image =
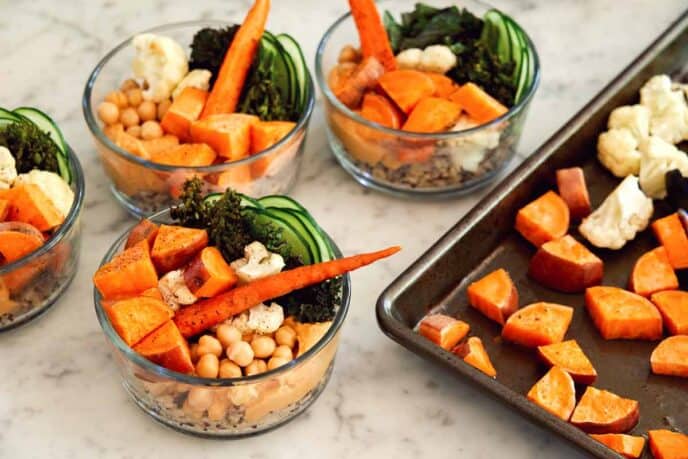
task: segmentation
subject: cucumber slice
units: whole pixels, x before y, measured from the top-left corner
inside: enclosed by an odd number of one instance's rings
[[[71,185],[72,179],[72,175],[70,166],[68,161],[68,157],[65,155],[57,155],[58,170],[59,174],[65,182],[69,185]]]
[[[495,28],[494,34],[494,38],[491,38],[492,42],[490,45],[492,51],[496,53],[500,60],[504,62],[509,62],[512,54],[511,45],[509,35],[503,15],[498,11],[493,9],[484,14],[484,21]]]
[[[296,77],[299,87],[300,100],[297,109],[301,114],[307,105],[308,97],[308,89],[309,91],[308,81],[310,77],[306,61],[300,46],[294,38],[287,34],[281,34],[276,37],[291,58],[291,59],[295,65],[296,73]]]
[[[0,108],[0,120],[5,120],[15,122],[19,121],[23,118],[14,113],[13,112],[3,108]],[[7,123],[5,124],[9,124],[11,123]]]
[[[266,31],[261,40],[261,44],[260,53],[265,53],[260,56],[261,61],[264,59],[269,60],[269,67],[272,80],[280,90],[280,93],[283,99],[288,102],[293,100],[295,89],[292,89],[293,83],[293,78],[291,66],[287,61],[287,53],[283,49],[275,37],[270,33]]]
[[[67,147],[63,135],[53,120],[45,113],[35,108],[29,107],[21,107],[14,110],[13,112],[28,119],[32,122],[42,131],[47,133],[58,147],[63,156],[67,157]]]
[[[534,57],[533,52],[529,45],[524,31],[512,18],[505,16],[508,27],[516,33],[520,44],[521,54],[517,67],[517,71],[515,74],[515,81],[516,91],[514,100],[516,104],[521,100],[527,90],[529,89],[534,77]]]
[[[293,229],[306,243],[309,249],[311,256],[311,263],[316,263],[321,261],[322,257],[320,251],[319,245],[313,232],[309,229],[310,225],[299,216],[294,214],[293,211],[276,208],[269,208],[264,210],[265,214],[269,216],[283,221],[290,225]]]
[[[525,44],[523,41],[520,31],[516,25],[512,22],[508,16],[504,15],[504,20],[511,45],[511,54],[510,59],[514,64],[514,80],[520,73],[521,65],[523,56],[522,51]]]
[[[273,224],[282,229],[282,233],[290,249],[295,256],[299,257],[304,264],[311,264],[315,261],[309,245],[292,225],[278,216],[269,214],[267,210],[261,209],[247,208],[246,211],[254,213],[256,223],[260,225]]]
[[[293,199],[287,196],[281,195],[268,195],[258,199],[259,204],[266,208],[271,208],[290,209],[308,213],[308,211],[299,203]]]

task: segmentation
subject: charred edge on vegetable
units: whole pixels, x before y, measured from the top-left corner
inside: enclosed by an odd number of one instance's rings
[[[57,146],[48,134],[40,130],[35,124],[28,120],[23,119],[7,125],[0,130],[0,145],[9,149],[16,162],[16,168],[18,173],[27,173],[34,169],[36,169],[58,173],[59,169],[57,155],[61,154]]]

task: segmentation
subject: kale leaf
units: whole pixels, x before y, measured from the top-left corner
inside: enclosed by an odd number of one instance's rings
[[[227,27],[218,29],[208,28],[204,28],[198,31],[194,36],[191,45],[191,52],[189,64],[190,70],[197,69],[205,69],[212,72],[211,83],[211,87],[214,82],[218,74],[226,53],[229,48],[240,25],[232,25]]]
[[[17,172],[21,174],[29,172],[35,169],[59,173],[57,155],[61,154],[57,146],[53,141],[48,134],[42,131],[31,121],[22,119],[22,120],[9,124],[0,129],[0,145],[8,148],[10,152],[15,159]]]

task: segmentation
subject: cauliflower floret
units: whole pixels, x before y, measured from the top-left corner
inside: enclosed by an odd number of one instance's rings
[[[207,91],[210,86],[210,80],[213,74],[209,70],[201,69],[194,69],[187,74],[176,86],[172,94],[172,98],[175,99],[179,96],[184,89],[188,87],[192,87]]]
[[[658,136],[670,143],[675,144],[688,138],[688,107],[683,92],[679,89],[673,89],[670,77],[666,75],[655,75],[640,89],[640,96],[641,104],[647,107],[651,111],[650,122],[650,134]]]
[[[235,316],[231,319],[230,319],[225,322],[235,327],[242,335],[246,335],[253,332],[253,329],[249,327],[248,323],[249,319],[249,313],[246,311],[240,314]]]
[[[183,270],[179,269],[179,270],[170,271],[161,278],[158,283],[158,288],[165,302],[169,305],[172,310],[177,311],[181,305],[189,305],[194,303],[198,300],[189,289],[184,279]]]
[[[647,140],[641,143],[640,148],[642,155],[640,166],[639,182],[642,189],[649,197],[657,199],[663,199],[667,194],[665,177],[667,172],[676,169],[680,171],[682,175],[688,176],[688,156],[673,145],[656,136],[650,136]]]
[[[255,241],[245,247],[244,252],[244,258],[233,261],[231,264],[239,279],[240,283],[248,283],[261,278],[279,273],[284,268],[285,263],[282,257],[278,254],[270,253],[262,243]]]
[[[452,161],[457,168],[473,173],[477,171],[481,162],[483,161],[488,151],[498,146],[500,137],[500,131],[492,129],[484,129],[480,131],[462,136],[445,143],[452,148],[450,152]],[[463,131],[477,126],[478,124],[466,116],[461,116],[451,131]]]
[[[13,183],[17,176],[16,162],[10,151],[6,147],[0,146],[0,189],[9,189]]]
[[[258,333],[263,334],[267,334],[275,332],[282,324],[284,320],[284,312],[282,307],[279,304],[272,302],[269,307],[262,303],[254,307],[249,310],[249,316],[247,324],[249,328]]]
[[[598,158],[601,163],[605,167],[617,177],[625,177],[629,175],[635,175],[639,173],[641,155],[638,149],[638,142],[629,129],[612,129],[601,134],[598,138],[597,146],[598,154]]]
[[[599,248],[619,249],[635,237],[637,233],[644,230],[647,226],[653,213],[653,202],[639,189],[637,176],[628,175],[592,214],[585,218],[579,227],[580,233],[591,243]]]
[[[651,113],[649,108],[639,104],[635,105],[618,107],[611,112],[608,122],[608,129],[628,129],[638,142],[646,139],[649,135],[650,118]]]
[[[444,74],[457,65],[457,58],[450,48],[444,45],[433,45],[424,49],[420,61],[420,69],[426,71]]]
[[[423,54],[423,50],[416,48],[410,48],[400,52],[396,57],[396,62],[399,69],[407,69],[414,70],[420,68],[421,60]]]
[[[74,200],[74,193],[67,183],[58,174],[48,171],[34,169],[27,173],[18,175],[15,180],[15,184],[36,184],[64,218],[69,214]]]
[[[188,62],[186,54],[181,45],[171,38],[148,33],[136,35],[132,41],[136,51],[136,55],[132,63],[133,74],[137,77],[142,78],[148,83],[149,88],[143,91],[143,98],[157,103],[170,98],[173,90],[188,73]]]

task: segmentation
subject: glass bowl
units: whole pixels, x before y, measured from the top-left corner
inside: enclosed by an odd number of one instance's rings
[[[342,301],[328,331],[313,347],[284,366],[257,375],[227,379],[210,379],[178,373],[157,365],[141,356],[124,343],[112,326],[102,306],[100,295],[94,288],[94,297],[96,313],[121,373],[123,385],[138,406],[157,421],[181,432],[203,437],[216,438],[238,438],[269,431],[289,421],[307,409],[323,391],[331,375],[338,346],[340,329],[348,312],[350,297],[350,277],[346,275],[342,284]],[[199,397],[212,397],[213,403],[207,410],[199,413],[191,410],[185,403],[188,396]],[[122,250],[128,236],[129,229],[110,248],[101,264],[107,263],[115,255]],[[150,217],[156,223],[170,223],[169,209]],[[341,253],[333,242],[334,251],[337,258],[341,257]]]
[[[43,246],[24,257],[0,268],[0,332],[11,329],[32,320],[48,310],[65,291],[76,274],[80,250],[81,237],[80,218],[85,192],[84,175],[78,159],[72,149],[68,147],[69,162],[73,178],[71,186],[75,196],[72,206],[62,225]]]
[[[337,63],[340,50],[346,45],[357,45],[360,40],[351,14],[347,12],[328,29],[318,45],[315,68],[318,85],[324,95],[325,117],[330,148],[343,168],[364,186],[402,197],[423,198],[447,198],[467,193],[487,184],[504,168],[515,154],[530,103],[539,84],[540,74],[539,60],[533,43],[528,36],[528,43],[533,48],[535,60],[535,76],[521,101],[502,116],[488,123],[464,130],[438,133],[415,133],[389,128],[365,119],[339,101],[329,87],[328,74]],[[492,6],[475,0],[466,0],[458,5],[480,17]],[[384,4],[387,9],[393,4],[393,13],[396,17],[400,12],[413,10],[416,0],[400,0]],[[432,6],[447,7],[453,3],[449,0],[428,1]]]
[[[98,105],[109,92],[117,89],[124,80],[132,77],[131,64],[134,53],[131,37],[118,45],[99,62],[88,79],[83,96],[82,107],[86,122],[91,132],[105,172],[111,182],[111,191],[126,210],[137,217],[148,216],[167,208],[174,203],[184,181],[196,175],[204,181],[208,192],[223,191],[230,187],[245,194],[256,197],[265,195],[286,193],[294,184],[300,167],[308,125],[314,104],[314,93],[312,81],[308,74],[309,93],[307,106],[291,132],[276,144],[264,151],[241,160],[204,167],[181,167],[158,164],[136,156],[119,147],[104,133],[96,112]],[[144,31],[166,35],[186,46],[187,52],[195,32],[204,27],[226,27],[228,22],[204,20],[169,24]]]

